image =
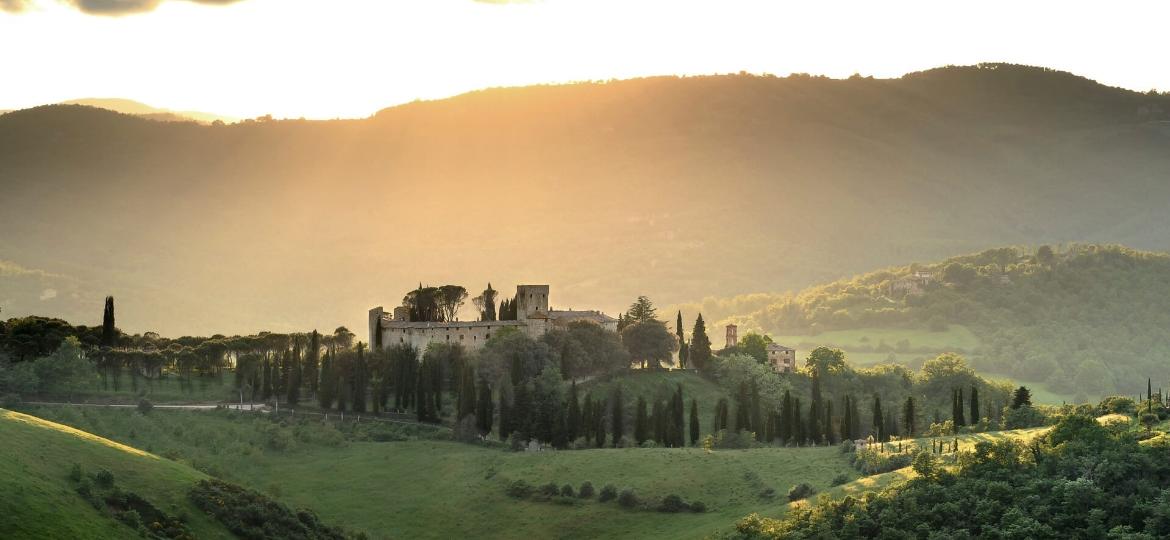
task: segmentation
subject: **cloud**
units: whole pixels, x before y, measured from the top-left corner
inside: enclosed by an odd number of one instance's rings
[[[9,12],[20,12],[26,9],[30,5],[30,0],[0,0],[0,11]]]
[[[118,16],[142,13],[152,11],[165,1],[179,1],[177,0],[57,0],[62,3],[73,7],[84,13],[105,16]],[[0,11],[15,13],[24,11],[31,7],[33,0],[0,0]],[[241,0],[182,0],[201,4],[216,5],[225,5],[233,3]]]
[[[41,294],[39,298],[42,301],[49,300],[58,297],[58,290],[51,288],[49,288],[44,290]]]

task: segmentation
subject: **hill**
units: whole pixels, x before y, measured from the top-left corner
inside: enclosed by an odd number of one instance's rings
[[[233,122],[238,119],[215,114],[196,111],[175,111],[155,107],[139,102],[127,99],[117,98],[85,98],[62,102],[61,105],[80,105],[98,108],[158,121],[177,122],[196,122],[208,124],[216,121],[227,122]]]
[[[4,459],[0,460],[0,491],[6,495],[0,498],[0,538],[119,538],[136,536],[136,532],[109,516],[102,515],[77,492],[75,483],[69,479],[71,469],[75,463],[92,472],[104,469],[110,471],[118,487],[139,495],[164,512],[187,518],[191,532],[200,538],[233,538],[228,531],[199,511],[188,499],[187,494],[196,482],[207,477],[191,468],[134,448],[60,424],[0,408],[0,440],[4,441]]]
[[[369,533],[374,538],[513,538],[518,536],[572,538],[701,538],[729,529],[735,520],[752,511],[776,516],[784,510],[784,492],[801,481],[824,491],[838,474],[850,479],[860,476],[838,447],[764,448],[707,452],[702,449],[633,448],[522,452],[422,438],[399,432],[372,437],[351,421],[342,428],[347,436],[317,419],[275,422],[260,415],[225,412],[157,411],[145,417],[124,409],[94,409],[82,415],[63,407],[35,408],[32,413],[96,432],[112,439],[150,445],[164,455],[195,463],[230,481],[261,490],[289,505],[310,506],[326,521]],[[632,489],[650,503],[671,494],[707,505],[706,513],[671,513],[624,509],[613,501],[599,503],[597,496],[571,504],[514,499],[505,494],[508,484],[520,479],[534,486],[571,484],[575,490],[588,480],[598,491],[606,484]],[[768,487],[775,491],[769,497],[762,494]]]
[[[62,105],[11,112],[0,117],[0,177],[8,209],[0,217],[0,251],[11,264],[44,278],[33,289],[0,278],[0,302],[10,315],[37,313],[94,323],[106,293],[118,296],[121,326],[132,332],[211,334],[363,325],[368,307],[393,301],[420,282],[462,284],[475,291],[491,280],[500,291],[523,281],[553,284],[553,306],[600,308],[614,314],[640,293],[666,304],[748,292],[790,290],[909,260],[929,260],[1000,245],[1072,242],[1121,242],[1143,249],[1170,250],[1167,176],[1170,172],[1170,97],[1111,88],[1067,73],[1022,66],[988,64],[935,69],[894,79],[748,76],[662,77],[610,82],[494,89],[385,109],[369,119],[338,121],[254,121],[225,126],[156,122],[92,108]]]
[[[772,332],[778,341],[795,345],[830,344],[845,348],[853,359],[869,356],[906,360],[950,349],[968,354],[979,371],[997,373],[1032,383],[1041,383],[1071,401],[1118,392],[1132,396],[1145,391],[1147,378],[1152,378],[1157,389],[1170,379],[1170,368],[1164,360],[1170,353],[1170,339],[1163,330],[1170,324],[1170,255],[1108,245],[1071,245],[1061,249],[1000,248],[933,262],[887,268],[789,294],[745,296],[683,307],[688,310],[700,310],[712,320],[734,320],[747,327]]]

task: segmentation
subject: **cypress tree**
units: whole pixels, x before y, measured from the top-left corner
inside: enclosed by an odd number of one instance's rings
[[[672,410],[673,414],[674,438],[672,444],[676,447],[684,447],[686,443],[686,439],[684,422],[685,409],[685,403],[681,383],[676,388]]]
[[[978,389],[974,384],[971,388],[970,409],[970,420],[971,424],[977,424],[980,420],[980,413]]]
[[[352,357],[350,384],[353,411],[358,412],[366,412],[366,402],[368,383],[368,373],[365,355],[365,347],[362,342],[358,342],[356,350],[356,354]],[[437,412],[435,418],[437,421]]]
[[[300,351],[298,346],[294,346],[290,351],[289,356],[290,363],[289,370],[289,381],[287,385],[287,391],[286,402],[290,407],[295,406],[299,403],[300,389],[302,382],[302,370],[300,356]]]
[[[799,398],[793,398],[793,436],[796,442],[797,446],[805,446],[807,439],[807,434],[801,412],[801,404]]]
[[[690,440],[692,446],[697,446],[700,436],[700,429],[698,412],[697,401],[692,399],[690,414]]]
[[[880,396],[876,394],[874,396],[872,412],[872,430],[873,434],[878,441],[883,441],[885,436],[883,429],[884,427],[884,416],[882,410]]]
[[[263,375],[264,377],[263,385],[262,400],[267,401],[273,396],[273,378],[274,374],[273,371],[272,360],[266,357],[264,365],[264,371]]]
[[[306,353],[305,369],[302,377],[307,381],[310,393],[316,394],[319,388],[320,352],[320,336],[316,329],[310,334],[309,347]]]
[[[596,441],[596,447],[600,448],[605,445],[606,434],[606,402],[602,400],[594,404],[595,411],[594,418],[594,430]]]
[[[693,330],[691,343],[688,348],[688,363],[694,368],[700,370],[706,370],[711,358],[711,343],[706,333],[705,326],[701,313],[697,317]]]
[[[964,397],[962,388],[957,389],[955,427],[961,427],[967,424],[965,417],[964,406]]]
[[[512,419],[512,428],[513,432],[518,432],[522,438],[526,440],[533,437],[531,417],[531,413],[533,408],[531,394],[527,383],[523,383],[515,387],[513,404],[509,412]]]
[[[1148,378],[1147,383],[1147,412],[1152,412],[1153,397],[1152,392],[1152,378]]]
[[[317,394],[318,405],[323,409],[328,409],[332,407],[334,398],[332,390],[332,381],[334,374],[331,355],[326,351],[321,364],[320,382]]]
[[[469,415],[473,415],[478,404],[475,383],[475,378],[474,369],[469,366],[465,365],[460,369],[460,389],[457,398],[457,421],[460,421]]]
[[[811,376],[811,398],[809,412],[809,419],[807,425],[809,439],[815,444],[820,444],[822,440],[822,435],[820,425],[820,418],[822,415],[822,400],[820,382],[817,369],[813,369]]]
[[[688,349],[683,330],[683,319],[682,319],[681,310],[677,313],[676,332],[679,348],[678,355],[680,368],[686,369],[688,364]]]
[[[646,402],[644,398],[640,396],[637,401],[637,407],[635,420],[634,437],[635,441],[639,446],[647,440],[647,423]]]
[[[916,433],[916,405],[913,396],[908,396],[903,407],[903,423],[906,435],[913,437]]]
[[[566,436],[569,441],[575,441],[578,437],[582,435],[582,415],[578,398],[578,391],[574,380],[571,385],[568,399],[566,429]]]
[[[792,399],[789,390],[786,390],[783,398],[781,407],[779,435],[782,444],[788,444],[792,442],[795,434],[793,428],[794,420]]]
[[[755,437],[757,441],[763,441],[764,435],[762,413],[760,407],[760,400],[757,381],[753,379],[750,385],[750,425],[750,429],[755,432]]]
[[[591,393],[586,396],[582,406],[582,420],[580,436],[584,438],[588,444],[594,437],[595,426],[594,415],[594,404],[593,404]]]
[[[620,445],[621,438],[624,436],[623,407],[623,398],[620,384],[615,389],[613,394],[612,417],[612,446],[616,448]]]
[[[1017,409],[1024,406],[1031,406],[1031,391],[1024,386],[1020,386],[1014,391],[1012,402],[1010,406],[1013,409]]]
[[[836,444],[835,430],[833,428],[833,415],[832,400],[825,400],[825,418],[823,423],[824,441],[829,444]]]
[[[499,439],[504,442],[509,438],[513,431],[514,419],[511,412],[512,408],[510,401],[511,397],[501,389],[499,401]]]
[[[734,425],[734,430],[738,432],[751,429],[749,407],[750,401],[750,397],[746,382],[741,384],[736,397],[736,413]]]
[[[670,437],[667,419],[668,415],[665,404],[661,401],[656,399],[652,407],[651,420],[654,440],[663,446],[668,446]]]
[[[491,433],[493,421],[493,407],[492,392],[489,384],[486,379],[481,378],[479,382],[475,415],[477,428],[481,435],[485,436]]]
[[[115,321],[114,296],[107,296],[105,299],[101,340],[101,345],[107,347],[115,347],[117,335]]]
[[[843,414],[841,424],[841,436],[842,440],[853,440],[851,412],[850,399],[848,395],[844,395]]]

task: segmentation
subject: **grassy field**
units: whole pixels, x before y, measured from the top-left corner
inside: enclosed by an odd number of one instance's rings
[[[1027,387],[1031,393],[1033,403],[1050,405],[1073,404],[1078,403],[1077,396],[1070,394],[1060,393],[1049,390],[1046,385],[1039,383],[1024,382],[1009,376],[992,373],[979,373],[988,379],[995,381],[1004,381],[1009,383],[1015,387],[1022,385]],[[1089,394],[1085,396],[1090,404],[1099,402],[1102,396]]]
[[[868,328],[824,332],[814,335],[790,335],[772,336],[776,342],[791,347],[808,349],[817,346],[828,346],[841,349],[847,352],[876,349],[883,344],[893,349],[897,349],[900,342],[904,344],[902,352],[894,351],[898,354],[921,354],[925,352],[972,351],[980,345],[978,338],[966,327],[961,325],[951,325],[944,331],[931,331],[922,329]],[[874,351],[884,359],[888,352]]]
[[[129,538],[137,536],[134,531],[112,518],[101,514],[75,491],[75,485],[68,477],[71,467],[78,462],[89,473],[104,468],[113,473],[116,484],[123,489],[137,493],[168,514],[187,517],[192,531],[198,538],[232,538],[231,534],[217,523],[206,517],[187,500],[187,491],[199,480],[207,476],[181,464],[59,424],[0,408],[0,443],[4,450],[0,466],[0,538],[65,538],[78,539]]]
[[[346,442],[338,437],[335,427],[315,421],[282,426],[256,414],[215,411],[201,412],[156,410],[145,416],[126,409],[39,407],[33,412],[169,456],[237,483],[264,491],[291,506],[312,508],[327,522],[369,532],[374,538],[407,537],[445,538],[460,537],[496,538],[521,536],[583,538],[654,537],[701,538],[731,527],[735,520],[751,512],[781,513],[786,504],[785,494],[791,486],[804,481],[823,491],[835,476],[860,477],[837,448],[720,450],[709,453],[699,449],[607,449],[518,453],[445,441],[417,439],[397,442]],[[709,511],[701,514],[666,514],[653,511],[622,509],[613,502],[597,503],[596,498],[571,505],[511,499],[505,495],[505,485],[518,478],[535,485],[592,482],[597,490],[606,484],[632,489],[649,502],[671,494],[707,504]],[[769,487],[775,492],[771,499],[763,494]]]

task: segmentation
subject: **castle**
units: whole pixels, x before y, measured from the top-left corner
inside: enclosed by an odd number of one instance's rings
[[[599,311],[549,310],[549,285],[518,285],[515,298],[516,306],[516,320],[480,321],[466,322],[456,321],[438,322],[410,321],[408,307],[396,307],[392,313],[386,313],[382,305],[369,310],[369,342],[372,347],[382,349],[398,344],[409,344],[423,351],[431,342],[458,343],[470,350],[476,350],[483,347],[493,334],[507,328],[514,328],[535,339],[545,334],[551,329],[564,326],[575,321],[588,321],[598,324],[607,330],[617,332],[617,320]]]

